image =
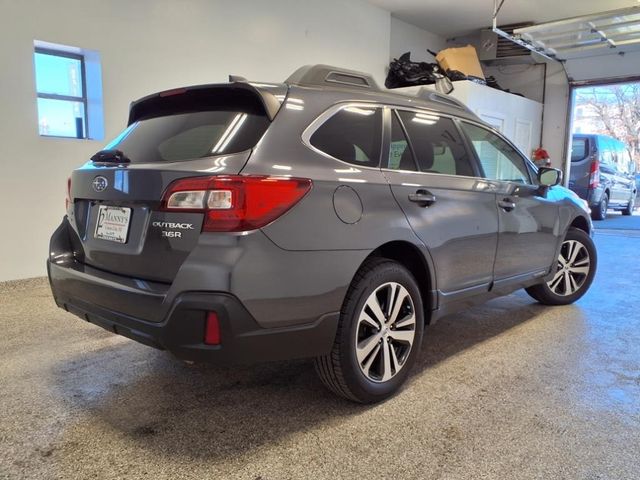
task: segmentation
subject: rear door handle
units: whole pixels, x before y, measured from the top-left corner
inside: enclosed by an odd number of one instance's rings
[[[422,207],[428,207],[436,202],[436,196],[432,194],[428,191],[423,189],[419,189],[414,193],[408,195],[408,199],[412,202],[416,203]]]
[[[509,212],[515,209],[517,204],[509,199],[498,200],[498,206],[507,212]]]

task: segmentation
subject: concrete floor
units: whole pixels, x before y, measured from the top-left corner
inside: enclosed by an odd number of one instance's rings
[[[4,284],[0,290],[0,477],[49,479],[126,478],[174,479],[183,478],[301,479],[340,478],[465,478],[626,479],[640,476],[640,263],[638,259],[640,235],[610,230],[597,235],[601,266],[591,292],[574,306],[548,309],[532,302],[523,292],[499,299],[428,328],[420,361],[408,385],[399,395],[383,404],[366,408],[337,399],[323,389],[309,362],[292,362],[233,369],[186,365],[163,353],[112,335],[55,308],[44,280]]]

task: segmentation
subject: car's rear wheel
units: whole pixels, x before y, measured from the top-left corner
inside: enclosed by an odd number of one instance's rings
[[[549,305],[565,305],[575,302],[587,292],[593,280],[597,265],[597,255],[594,243],[589,235],[582,230],[571,228],[565,237],[558,256],[556,272],[552,279],[545,283],[526,288],[527,293],[541,303]]]
[[[424,325],[423,306],[418,286],[412,274],[400,264],[388,259],[374,258],[366,261],[355,277],[350,287],[341,312],[338,329],[332,350],[329,354],[315,359],[316,370],[325,386],[335,393],[348,399],[363,403],[371,403],[383,400],[395,393],[406,380],[420,350]]]
[[[633,211],[635,207],[635,202],[636,194],[634,193],[629,201],[629,202],[626,208],[622,210],[622,215],[624,215],[629,216],[633,214]]]
[[[609,201],[609,197],[607,193],[603,193],[600,203],[594,209],[592,213],[592,218],[595,220],[602,220],[606,219]]]

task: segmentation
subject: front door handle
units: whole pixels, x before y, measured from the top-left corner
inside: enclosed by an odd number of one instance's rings
[[[510,212],[516,208],[516,203],[511,200],[507,198],[500,200],[497,202],[499,207],[506,211],[506,212]]]
[[[422,207],[427,207],[431,205],[436,202],[436,196],[432,194],[428,191],[423,189],[419,189],[414,193],[408,195],[408,199],[412,202],[416,203]]]

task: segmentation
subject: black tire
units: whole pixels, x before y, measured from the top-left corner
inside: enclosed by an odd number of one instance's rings
[[[595,220],[602,220],[606,219],[607,215],[607,211],[609,202],[609,197],[607,193],[603,193],[600,203],[596,207],[592,212],[592,218]]]
[[[350,286],[342,308],[335,340],[331,352],[315,359],[315,368],[321,380],[327,388],[336,394],[353,401],[363,403],[372,403],[381,401],[396,393],[407,378],[420,350],[424,328],[424,320],[423,305],[418,285],[412,274],[404,267],[396,262],[385,258],[371,258],[366,261],[355,276]],[[403,286],[410,299],[414,308],[404,311],[404,318],[409,318],[408,312],[412,310],[415,320],[413,343],[408,346],[394,343],[396,341],[385,337],[372,343],[382,344],[382,348],[377,345],[368,359],[381,354],[379,365],[382,370],[387,366],[382,364],[385,354],[390,357],[393,348],[393,360],[399,360],[395,348],[405,349],[402,364],[396,363],[397,369],[391,378],[385,381],[375,381],[369,378],[358,360],[356,350],[356,342],[366,325],[360,322],[361,312],[365,312],[365,304],[370,301],[375,292],[379,292],[389,284]],[[392,325],[384,331],[390,336],[401,331],[396,329]],[[372,330],[370,338],[381,335],[380,330]],[[398,288],[396,298],[400,298],[401,289]],[[400,324],[400,312],[395,316]],[[383,344],[385,338],[391,346]],[[406,307],[409,303],[403,303],[402,308]]]
[[[565,305],[573,303],[579,299],[587,292],[593,281],[597,267],[597,252],[593,241],[589,235],[583,231],[575,228],[570,228],[565,237],[558,261],[556,275],[563,277],[557,280],[560,284],[554,284],[555,277],[550,281],[527,288],[526,291],[529,295],[539,302],[546,305]],[[563,274],[562,263],[560,257],[564,259],[566,244],[573,241],[583,245],[588,253],[588,262],[589,268],[587,273],[582,278],[582,274],[577,274],[579,286],[572,294],[562,294],[558,292],[562,289],[560,285],[563,281],[566,289],[567,274]],[[576,259],[574,264],[577,265],[584,261],[584,257],[580,257],[583,259]]]
[[[635,208],[635,201],[636,195],[637,194],[633,193],[626,208],[625,207],[622,211],[622,215],[628,216],[632,215]]]

